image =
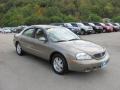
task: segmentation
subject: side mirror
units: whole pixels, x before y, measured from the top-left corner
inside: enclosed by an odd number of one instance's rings
[[[45,43],[46,39],[45,37],[40,37],[39,39],[40,41],[44,41]]]

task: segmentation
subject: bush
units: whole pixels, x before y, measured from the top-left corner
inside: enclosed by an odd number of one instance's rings
[[[70,15],[69,16],[63,15],[62,17],[65,23],[66,22],[73,22],[77,21],[76,18]]]
[[[50,22],[53,23],[57,23],[60,22],[58,23],[63,22],[63,19],[61,17],[57,16],[53,16],[50,18]]]

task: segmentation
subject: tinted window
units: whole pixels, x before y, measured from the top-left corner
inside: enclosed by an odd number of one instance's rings
[[[33,35],[34,29],[28,29],[22,34],[29,37],[33,37]]]

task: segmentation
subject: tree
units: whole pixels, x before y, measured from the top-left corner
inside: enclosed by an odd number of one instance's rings
[[[101,17],[96,14],[90,14],[88,18],[88,21],[95,22],[100,22],[102,20]]]
[[[50,19],[50,23],[59,23],[63,22],[63,19],[61,17],[57,16],[52,16]]]
[[[4,27],[5,26],[14,26],[23,25],[24,23],[24,16],[22,14],[15,10],[10,10],[3,18]]]
[[[113,12],[114,8],[112,4],[111,4],[109,1],[105,7],[104,6],[106,17],[111,18],[112,17],[114,13]]]
[[[27,25],[36,24],[45,24],[53,22],[66,22],[83,21],[92,21],[96,22],[101,21],[102,18],[109,18],[114,20],[112,21],[119,21],[120,11],[120,0],[0,0],[0,25],[3,26],[16,26],[24,24],[29,24]]]
[[[77,21],[76,18],[70,15],[66,16],[67,15],[63,15],[63,17],[62,17],[65,23],[66,22],[73,22]]]
[[[43,24],[46,24],[50,22],[48,18],[43,16],[39,16],[33,15],[28,17],[25,19],[25,24],[28,25]]]
[[[60,16],[61,14],[61,10],[60,12],[59,8],[55,7],[48,7],[45,11],[44,15],[48,17],[55,16]]]
[[[112,20],[115,22],[119,22],[120,24],[120,16],[116,16],[118,17],[114,17]]]

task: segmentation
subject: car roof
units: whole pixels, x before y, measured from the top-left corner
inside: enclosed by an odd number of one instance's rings
[[[47,25],[32,25],[32,27],[40,28],[45,29],[56,28],[60,27],[58,28],[62,27],[60,26],[48,25]]]

